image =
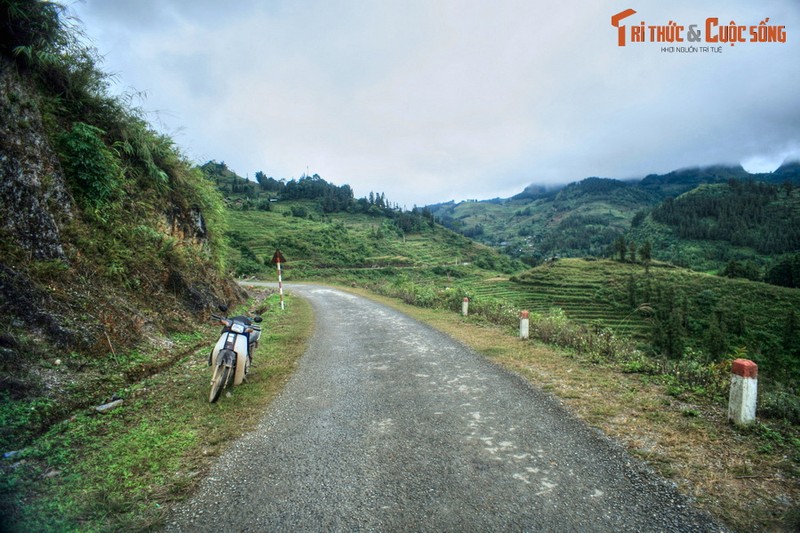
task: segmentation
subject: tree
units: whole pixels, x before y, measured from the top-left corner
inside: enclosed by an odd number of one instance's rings
[[[627,245],[624,236],[620,235],[614,244],[614,248],[619,257],[619,262],[625,262],[626,257]]]
[[[741,261],[731,260],[719,274],[721,276],[731,278],[741,278],[748,279],[752,281],[760,281],[762,278],[761,272],[758,266],[751,261]]]
[[[648,265],[652,259],[652,246],[649,240],[642,245],[639,251],[639,254],[641,261]]]
[[[704,337],[704,343],[708,352],[715,361],[719,360],[728,351],[728,345],[725,324],[720,311],[712,317],[706,330]]]
[[[765,275],[765,281],[771,284],[795,288],[800,287],[800,254],[793,254],[782,259],[776,263],[769,269]]]
[[[636,280],[632,273],[629,277],[627,285],[628,299],[628,304],[632,309],[636,309],[637,305]]]
[[[674,288],[668,286],[665,290],[657,288],[656,302],[653,306],[654,310],[652,340],[653,349],[671,358],[678,358],[682,356],[684,347],[684,336],[683,317],[681,311],[681,307],[676,300],[676,296]]]
[[[800,322],[794,309],[790,309],[785,320],[782,338],[782,346],[785,352],[794,356],[800,355]]]

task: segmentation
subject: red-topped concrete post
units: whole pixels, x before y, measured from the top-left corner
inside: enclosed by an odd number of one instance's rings
[[[757,364],[752,361],[744,359],[737,359],[733,361],[728,413],[728,419],[737,425],[746,425],[754,422],[756,417],[757,389],[757,379],[758,369]]]
[[[529,338],[529,311],[523,309],[520,313],[520,339],[524,340]]]
[[[464,296],[462,304],[462,315],[466,317],[467,315],[468,317],[469,298]]]

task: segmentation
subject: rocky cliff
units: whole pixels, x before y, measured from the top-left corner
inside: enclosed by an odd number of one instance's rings
[[[101,94],[92,96],[103,104],[84,116],[74,111],[78,107],[9,58],[0,56],[0,317],[0,398],[20,402],[43,397],[54,400],[38,421],[40,429],[82,403],[101,400],[126,383],[104,376],[121,375],[117,363],[133,350],[151,354],[138,370],[126,366],[123,381],[168,363],[169,352],[155,347],[169,345],[165,337],[178,331],[191,331],[194,322],[205,319],[219,303],[232,304],[244,298],[244,293],[224,272],[221,229],[212,186],[171,148],[171,142],[155,133],[135,115]],[[98,201],[90,196],[92,182],[77,171],[93,154],[74,155],[68,143],[76,125],[94,121],[83,129],[94,135],[114,174],[99,175],[113,185],[112,193]]]
[[[2,222],[3,238],[10,240],[28,253],[32,259],[64,259],[60,227],[72,217],[72,201],[67,191],[64,175],[57,157],[44,133],[41,115],[35,99],[35,90],[29,81],[23,79],[9,61],[0,59],[0,218]]]

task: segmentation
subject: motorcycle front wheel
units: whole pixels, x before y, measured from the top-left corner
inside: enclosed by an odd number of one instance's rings
[[[211,389],[209,399],[210,403],[213,403],[217,401],[223,389],[226,385],[231,375],[231,368],[224,365],[218,365],[214,371],[211,382]]]

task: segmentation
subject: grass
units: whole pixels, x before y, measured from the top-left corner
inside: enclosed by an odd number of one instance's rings
[[[55,426],[12,459],[3,460],[2,513],[7,521],[5,528],[12,531],[99,531],[146,530],[160,526],[169,505],[187,495],[204,476],[211,463],[231,441],[254,426],[262,415],[264,408],[279,391],[292,371],[296,359],[302,354],[313,325],[310,307],[302,300],[287,298],[286,311],[281,312],[275,294],[263,302],[266,292],[260,292],[250,304],[251,308],[265,308],[262,338],[246,383],[232,390],[215,404],[208,403],[209,370],[206,357],[220,328],[209,323],[195,333],[174,335],[173,340],[193,343],[196,348],[171,366],[125,389],[123,406],[102,415],[91,410],[79,412]]]
[[[621,373],[610,365],[592,364],[570,352],[556,349],[536,341],[520,341],[513,328],[491,324],[482,319],[439,310],[424,309],[356,289],[348,289],[382,302],[431,325],[472,347],[489,359],[558,397],[575,415],[624,445],[634,455],[645,461],[662,476],[673,481],[681,492],[694,499],[697,505],[737,531],[794,531],[800,528],[800,436],[795,430],[793,438],[763,422],[749,428],[737,428],[728,424],[724,408],[712,403],[680,399],[669,395],[665,386],[645,375]]]

